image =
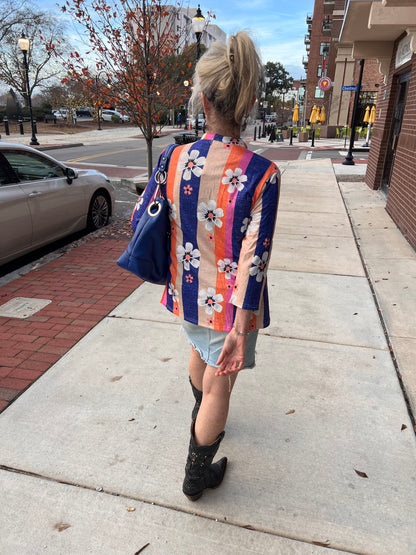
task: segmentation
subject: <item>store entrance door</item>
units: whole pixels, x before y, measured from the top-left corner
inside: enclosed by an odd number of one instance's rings
[[[388,195],[397,147],[399,137],[405,108],[407,95],[411,72],[408,72],[398,77],[398,88],[389,139],[381,184],[381,189],[387,197]]]

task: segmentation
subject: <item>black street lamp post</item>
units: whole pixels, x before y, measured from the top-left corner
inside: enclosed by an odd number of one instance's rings
[[[197,43],[196,44],[197,48],[196,53],[196,61],[198,62],[201,54],[200,45],[202,33],[205,27],[205,19],[201,11],[199,3],[198,8],[194,18],[192,20],[192,27],[195,34]],[[196,114],[195,119],[195,129],[196,135],[198,138],[198,114]]]
[[[96,92],[97,100],[97,112],[98,126],[97,130],[102,130],[101,125],[101,119],[100,114],[101,116],[100,108],[99,91],[100,75],[103,73],[107,73],[103,70],[101,70],[95,77]],[[110,80],[107,75],[107,86],[110,90],[111,87],[110,82]]]
[[[97,99],[97,114],[98,126],[97,130],[102,130],[101,125],[100,109],[99,92],[99,75],[96,75],[95,78],[96,89]]]
[[[188,97],[187,99],[188,94],[188,90],[189,84],[190,84],[188,80],[184,80],[183,85],[184,83],[185,91],[185,131],[188,127]]]
[[[27,53],[29,49],[30,43],[29,39],[26,38],[24,32],[22,32],[22,36],[18,41],[18,47],[22,50],[24,59],[25,72],[26,80],[26,92],[28,101],[30,116],[32,135],[30,145],[40,145],[36,137],[35,128],[35,122],[33,117],[30,88],[29,79],[29,71],[27,57]]]
[[[363,73],[364,63],[364,59],[360,59],[360,68],[358,81],[354,101],[352,119],[350,140],[348,152],[342,164],[345,165],[355,165],[355,162],[353,160],[352,150],[354,145],[356,125],[356,118],[358,110],[359,98],[361,87]]]

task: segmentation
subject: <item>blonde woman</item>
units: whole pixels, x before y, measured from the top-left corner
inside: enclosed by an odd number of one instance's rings
[[[280,175],[277,167],[270,161],[248,150],[240,136],[255,101],[262,65],[252,40],[244,31],[230,37],[227,44],[216,43],[203,55],[196,67],[191,105],[195,114],[204,110],[208,132],[197,142],[175,148],[170,161],[166,191],[171,210],[171,258],[169,279],[161,301],[167,309],[183,320],[182,327],[191,346],[189,373],[195,404],[192,414],[191,434],[182,492],[192,501],[198,499],[205,489],[219,486],[225,473],[227,458],[212,463],[224,435],[231,391],[240,370],[254,367],[258,330],[270,325],[266,273],[271,250],[278,203]],[[133,229],[155,192],[156,184],[153,175],[133,216]]]

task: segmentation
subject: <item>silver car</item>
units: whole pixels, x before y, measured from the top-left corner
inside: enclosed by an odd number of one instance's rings
[[[0,265],[51,242],[85,228],[95,230],[107,225],[113,212],[115,197],[115,189],[106,176],[94,170],[76,170],[68,167],[48,155],[26,146],[0,142]]]

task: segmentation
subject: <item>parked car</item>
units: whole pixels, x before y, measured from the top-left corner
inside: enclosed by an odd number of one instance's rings
[[[79,118],[86,117],[91,118],[93,110],[89,108],[84,107],[76,109],[76,113],[77,117],[81,117]]]
[[[61,109],[53,111],[53,114],[56,119],[60,119],[65,120],[67,119],[67,110],[63,108],[61,108]]]
[[[113,212],[116,190],[104,174],[88,169],[76,170],[67,166],[48,155],[26,146],[0,142],[0,265],[51,242],[85,228],[95,230],[107,225]]]
[[[112,121],[112,117],[115,116],[119,117],[121,122],[129,122],[130,120],[129,116],[125,114],[123,114],[115,110],[103,109],[101,115],[101,119],[104,121]]]
[[[204,114],[198,114],[198,128],[201,129],[202,129],[205,123],[205,121]],[[187,121],[188,121],[188,125],[191,124],[189,125],[193,128],[195,128],[195,124],[196,118],[194,117],[189,117]]]

